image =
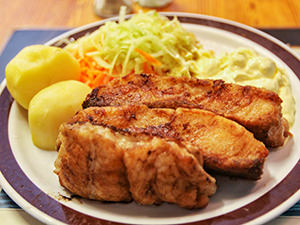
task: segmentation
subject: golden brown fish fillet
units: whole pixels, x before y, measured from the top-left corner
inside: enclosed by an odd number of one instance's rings
[[[205,168],[229,175],[234,175],[252,179],[259,179],[263,170],[263,165],[268,152],[263,143],[254,138],[253,134],[237,123],[208,111],[197,109],[176,108],[176,110],[170,109],[153,108],[151,109],[143,105],[133,105],[131,106],[109,107],[91,107],[77,113],[70,122],[75,124],[89,122],[96,126],[99,125],[108,127],[114,130],[136,136],[143,134],[165,138],[170,138],[175,139],[185,144],[194,146],[196,149],[200,149],[203,155]]]
[[[267,147],[277,147],[283,145],[285,139],[288,135],[288,125],[285,119],[282,118],[281,109],[281,100],[276,93],[263,89],[250,86],[242,86],[234,84],[227,84],[220,80],[201,80],[193,78],[178,77],[180,78],[141,74],[139,75],[129,75],[119,79],[115,79],[107,85],[96,88],[89,94],[83,104],[83,108],[94,106],[115,106],[137,104],[144,104],[151,108],[176,108],[180,107],[204,109],[233,120],[244,126],[253,133],[257,139],[263,141]]]
[[[131,195],[129,191],[129,184],[126,175],[126,170],[123,161],[123,157],[124,153],[122,149],[116,147],[115,140],[111,140],[109,131],[99,126],[92,126],[87,123],[82,125],[78,124],[73,125],[67,124],[61,125],[59,135],[57,141],[57,145],[59,149],[58,156],[55,162],[56,172],[58,174],[61,185],[76,194],[85,198],[109,201],[131,201]]]
[[[129,201],[133,198],[137,202],[141,204],[158,204],[162,202],[167,202],[177,204],[182,207],[189,208],[202,208],[208,204],[209,197],[215,193],[216,189],[215,179],[206,173],[202,167],[203,160],[201,155],[198,150],[193,150],[171,140],[143,135],[133,136],[128,134],[124,135],[101,126],[96,126],[86,121],[86,123],[66,123],[61,126],[58,141],[59,154],[55,164],[56,169],[61,185],[65,187],[72,192],[86,198],[107,201]],[[194,151],[195,155],[190,153]]]

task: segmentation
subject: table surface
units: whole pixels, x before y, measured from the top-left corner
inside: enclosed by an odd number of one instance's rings
[[[8,39],[15,29],[26,28],[70,28],[79,26],[102,19],[93,12],[93,4],[94,0],[12,0],[0,0],[0,13],[1,17],[0,30],[0,52],[4,46]],[[232,20],[256,27],[260,28],[291,27],[300,27],[300,0],[173,0],[172,3],[158,10],[163,11],[178,11],[203,14],[215,16]],[[132,0],[134,12],[142,8]]]
[[[14,0],[8,1],[0,0],[0,15],[2,16],[0,26],[0,53],[1,53],[5,46],[10,48],[16,47],[15,45],[6,46],[12,34],[18,29],[35,28],[39,29],[41,28],[45,29],[70,28],[79,26],[102,19],[93,12],[93,0],[33,0]],[[201,0],[173,0],[171,4],[163,8],[157,9],[160,11],[177,11],[204,14],[229,19],[255,27],[260,28],[300,28],[300,0]],[[0,209],[0,217],[4,219],[4,224],[14,224],[17,220],[22,224],[41,224],[27,214],[20,210],[16,209],[13,211],[4,207]],[[299,224],[299,217],[288,217],[288,213],[286,216],[280,217],[270,222],[270,224]],[[139,7],[136,3],[133,3],[134,12],[141,10],[150,10]],[[49,38],[49,29],[46,33],[44,38]],[[9,53],[13,53],[12,49],[5,48]],[[43,37],[42,33],[39,33],[39,37]],[[5,58],[0,55],[1,61]],[[1,68],[1,75],[2,73],[3,68]],[[41,42],[45,42],[42,38]],[[24,36],[24,33],[19,34]],[[13,58],[13,55],[8,56]]]

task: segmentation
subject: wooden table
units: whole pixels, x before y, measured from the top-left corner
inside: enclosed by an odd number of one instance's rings
[[[4,0],[0,0],[0,13],[1,17],[0,28],[0,52],[13,30],[20,28],[40,28],[75,27],[102,19],[96,15],[93,10],[93,0]],[[173,0],[173,2],[164,8],[158,9],[161,11],[178,11],[203,14],[215,16],[233,20],[239,22],[252,26],[261,28],[264,27],[300,27],[300,0]],[[141,8],[134,2],[134,12]]]
[[[34,28],[70,28],[79,26],[102,19],[93,12],[93,0],[0,0],[0,13],[1,17],[0,24],[0,54],[9,37],[15,29]],[[260,28],[291,28],[300,27],[300,0],[173,0],[173,2],[164,8],[159,9],[159,11],[177,11],[204,14],[229,19],[252,26]],[[21,210],[0,210],[0,217],[2,221],[11,222],[10,224],[32,224],[40,225],[41,223]],[[276,218],[267,225],[280,224],[299,224],[299,217],[291,218]],[[134,4],[134,11],[141,9],[135,2]]]

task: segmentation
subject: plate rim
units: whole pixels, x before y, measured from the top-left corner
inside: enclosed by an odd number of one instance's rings
[[[291,66],[283,60],[295,74],[299,80],[300,68],[300,64],[297,56],[294,51],[282,42],[275,38],[263,32],[251,27],[240,23],[225,19],[204,15],[188,13],[176,12],[167,12],[160,14],[173,17],[174,16],[186,18],[191,18],[196,20],[203,19],[201,20],[220,22],[218,23],[226,24],[242,29],[260,36],[265,39],[278,45],[286,51],[291,55],[297,60],[299,70],[297,74]],[[52,221],[56,223],[58,222],[55,218],[46,214],[49,218],[46,219],[45,215],[41,218],[39,214],[44,212],[35,207],[30,207],[29,210],[26,206],[27,203],[33,206],[28,202],[11,186],[9,182],[5,177],[2,172],[2,163],[0,163],[1,174],[0,175],[0,182],[4,189],[17,203],[21,205],[25,205],[23,209],[38,219],[44,221],[42,222],[51,223],[52,218],[57,221]],[[275,206],[275,208],[271,209],[266,213],[253,219],[245,222],[250,224],[255,222],[264,223],[270,220],[279,215],[294,204],[300,199],[300,190],[295,192],[286,199],[279,205]],[[113,21],[118,19],[118,17],[113,17],[103,20],[99,21],[75,28],[60,35],[52,39],[45,43],[45,45],[52,45],[63,38],[68,37],[83,31],[86,33],[88,29],[93,29],[102,25],[108,21]],[[268,192],[266,194],[270,192],[283,182],[295,169],[300,172],[300,159],[295,166],[283,180]],[[0,90],[0,103],[4,92],[8,92],[5,86],[5,79],[1,84],[4,90]],[[13,197],[13,192],[21,197],[21,202],[19,203],[20,199],[14,196]],[[3,114],[3,108],[0,104],[0,110]],[[272,51],[271,52],[275,55],[281,59],[283,59]],[[209,219],[197,221],[200,222],[211,220]],[[9,115],[10,109],[6,109],[8,110],[7,120]],[[0,147],[0,154],[3,149],[1,145]],[[126,18],[128,18],[133,15],[127,15]],[[227,213],[226,215],[236,211],[237,210]],[[193,224],[196,222],[192,222],[188,224]],[[60,204],[57,200],[52,199]],[[242,209],[244,206],[236,210]],[[279,207],[283,205],[286,207]],[[260,43],[257,43],[263,47]],[[0,125],[2,122],[0,119]],[[259,199],[265,195],[259,197]],[[18,164],[16,160],[14,161]],[[118,224],[120,223],[112,222]],[[213,26],[211,27],[218,28]],[[267,50],[271,50],[267,48]],[[213,219],[217,217],[213,217]],[[43,220],[45,217],[45,221]],[[251,204],[252,202],[248,203]],[[25,203],[23,201],[24,199]]]

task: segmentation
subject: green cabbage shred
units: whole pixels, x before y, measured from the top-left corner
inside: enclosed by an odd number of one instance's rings
[[[176,17],[171,20],[164,16],[160,15],[156,11],[151,11],[146,13],[140,12],[127,20],[124,19],[124,14],[120,13],[120,18],[118,22],[107,22],[97,30],[90,34],[81,38],[74,42],[67,45],[66,49],[79,49],[79,55],[85,54],[93,58],[98,65],[109,70],[109,75],[114,76],[122,76],[132,73],[144,73],[144,64],[148,60],[134,49],[140,49],[153,57],[159,61],[160,65],[151,65],[155,73],[164,75],[179,76],[193,76],[197,71],[197,60],[201,57],[211,57],[211,52],[205,51],[197,41],[194,35],[184,29]]]

